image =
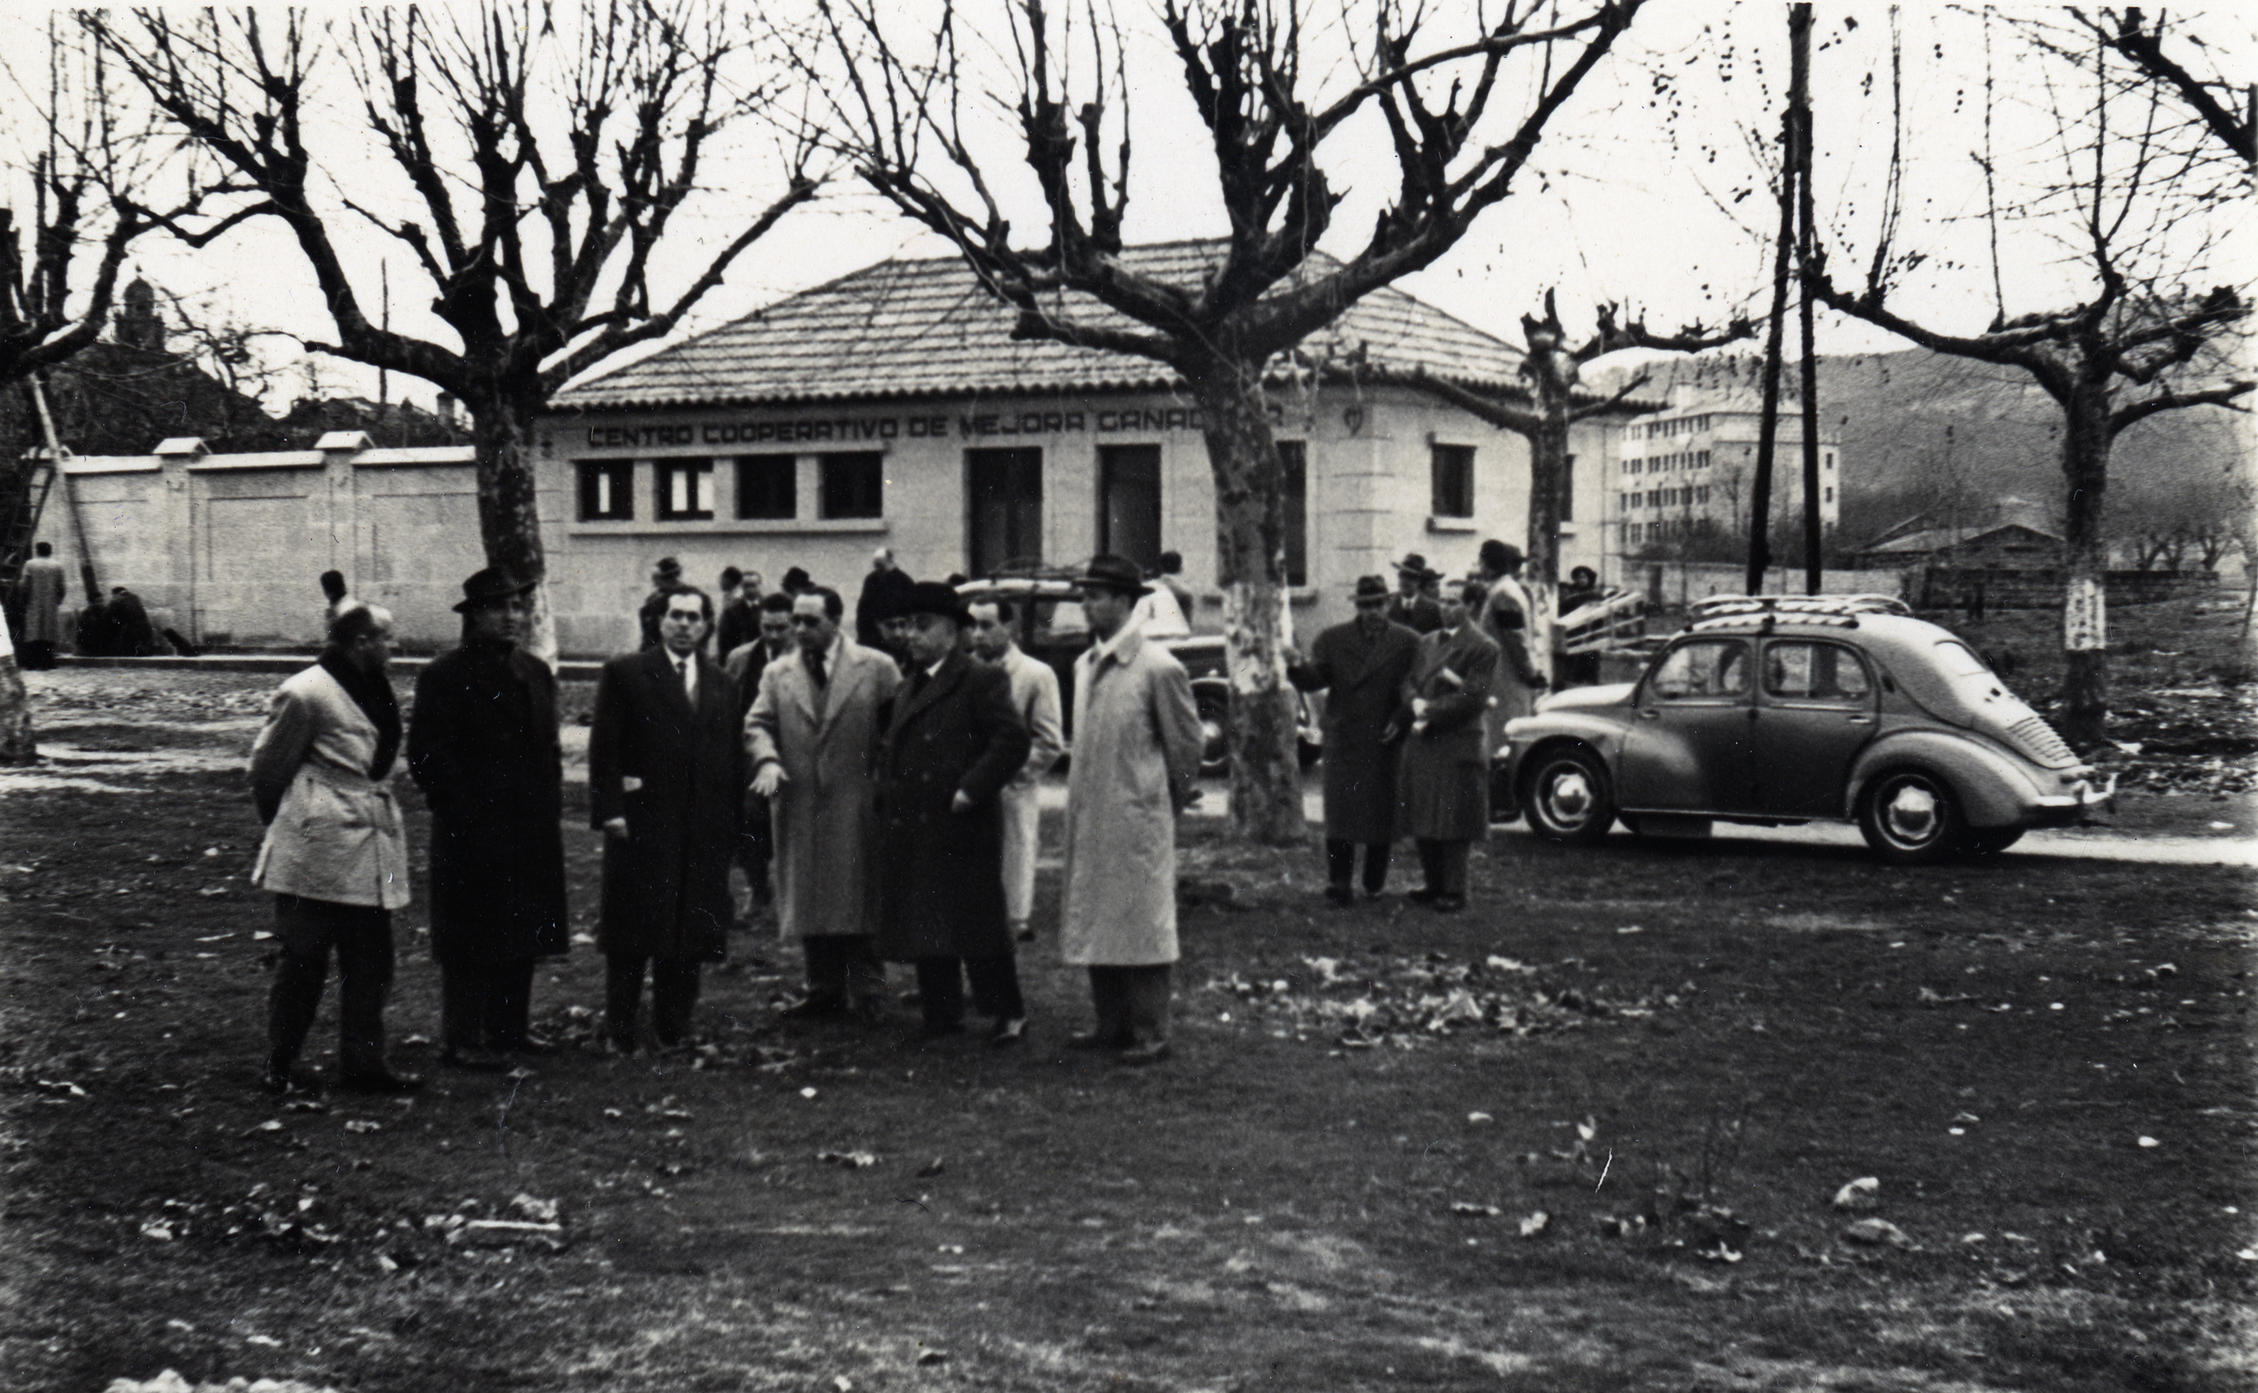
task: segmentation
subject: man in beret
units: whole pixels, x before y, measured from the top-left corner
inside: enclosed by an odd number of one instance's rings
[[[945,584],[920,581],[903,593],[898,616],[909,673],[893,698],[877,751],[876,782],[881,874],[886,882],[877,945],[883,958],[915,964],[926,1035],[961,1033],[965,1008],[964,977],[970,978],[974,1008],[993,1022],[989,1042],[1000,1047],[1019,1043],[1026,1024],[1002,882],[1003,832],[998,795],[1026,762],[1031,738],[1011,702],[1009,682],[1002,670],[972,661],[960,648],[959,637],[968,617],[956,592]]]
[[[537,959],[565,955],[569,946],[562,841],[561,753],[554,674],[519,646],[531,617],[531,584],[502,569],[487,568],[463,582],[461,645],[433,659],[418,678],[407,748],[409,771],[431,806],[431,945],[442,986],[442,1062],[457,1068],[499,1070],[507,1053],[547,1054],[553,1046],[530,1031],[530,991]]]
[[[1079,583],[1095,644],[1075,660],[1073,741],[1066,821],[1066,882],[1060,940],[1062,959],[1089,969],[1096,1020],[1095,1030],[1068,1042],[1072,1048],[1114,1050],[1125,1064],[1149,1064],[1167,1057],[1171,967],[1177,959],[1175,818],[1194,798],[1203,736],[1189,679],[1175,658],[1128,620],[1145,587],[1140,569],[1126,558],[1102,554],[1092,559]]]

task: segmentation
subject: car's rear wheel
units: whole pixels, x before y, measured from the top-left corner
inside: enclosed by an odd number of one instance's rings
[[[1922,769],[1906,768],[1883,772],[1870,783],[1859,805],[1859,827],[1870,848],[1885,861],[1897,864],[1927,864],[1949,859],[1968,845],[1968,833],[1958,797],[1943,779]]]
[[[1967,847],[1973,854],[1986,856],[1999,854],[2013,845],[2023,837],[2025,829],[2018,827],[1974,829],[1967,834]]]
[[[1598,757],[1584,748],[1563,746],[1537,752],[1521,781],[1520,808],[1534,833],[1552,840],[1575,843],[1592,843],[1605,836],[1616,816],[1609,776]]]

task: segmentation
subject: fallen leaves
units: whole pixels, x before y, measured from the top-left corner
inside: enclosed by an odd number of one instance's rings
[[[1919,1245],[1903,1230],[1888,1220],[1877,1217],[1869,1217],[1852,1222],[1842,1232],[1842,1237],[1849,1242],[1870,1246],[1884,1245],[1904,1251],[1916,1251]]]
[[[1346,958],[1303,958],[1300,971],[1285,975],[1234,973],[1210,979],[1205,988],[1237,999],[1257,1024],[1301,1038],[1316,1034],[1345,1049],[1410,1048],[1451,1036],[1527,1036],[1604,1022],[1644,1017],[1683,1005],[1691,984],[1674,992],[1625,997],[1590,984],[1562,980],[1578,963],[1548,969],[1498,955],[1462,960],[1437,952],[1418,957],[1373,953]]]

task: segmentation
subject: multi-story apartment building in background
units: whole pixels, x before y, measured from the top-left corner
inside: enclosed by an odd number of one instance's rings
[[[1762,415],[1760,402],[1737,396],[1709,395],[1681,386],[1670,388],[1668,408],[1626,421],[1606,493],[1614,555],[1634,559],[1649,549],[1703,536],[1744,543],[1754,500],[1753,488]],[[1802,511],[1801,419],[1792,403],[1783,402],[1778,427],[1770,517],[1777,523],[1799,519]],[[1820,512],[1823,528],[1831,530],[1839,520],[1841,504],[1840,436],[1822,425],[1820,440]]]

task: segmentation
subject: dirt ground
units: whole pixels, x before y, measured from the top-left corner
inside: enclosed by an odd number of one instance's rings
[[[244,881],[259,831],[240,786],[240,754],[271,680],[172,675],[163,682],[34,674],[48,767],[0,780],[0,1389],[91,1389],[173,1368],[196,1382],[267,1376],[344,1389],[1296,1389],[2220,1390],[2258,1386],[2258,1128],[2250,1011],[2258,907],[2249,870],[2017,852],[1987,864],[1893,871],[1851,848],[1750,841],[1560,849],[1503,831],[1476,857],[1474,910],[1438,917],[1393,896],[1340,911],[1322,905],[1315,852],[1247,849],[1189,822],[1176,1060],[1129,1071],[1058,1048],[1086,1019],[1085,985],[1040,942],[1022,963],[1036,1025],[1023,1052],[917,1040],[907,1005],[882,1029],[789,1029],[776,1019],[799,965],[770,935],[742,933],[708,984],[695,1055],[618,1062],[588,1048],[602,970],[585,942],[540,974],[538,1021],[575,1047],[515,1079],[434,1070],[435,986],[415,906],[398,916],[402,972],[391,1012],[397,1063],[434,1079],[420,1097],[287,1110],[256,1090],[271,909]],[[2128,805],[2151,825],[2250,835],[2246,744],[2214,789],[2178,770]],[[577,929],[595,905],[595,842],[572,807],[566,831]],[[2190,680],[2173,703],[2247,705],[2249,688]],[[1837,1191],[1870,1176],[1874,1208],[1836,1208]],[[1044,871],[1038,917],[1055,914],[1055,871]]]

